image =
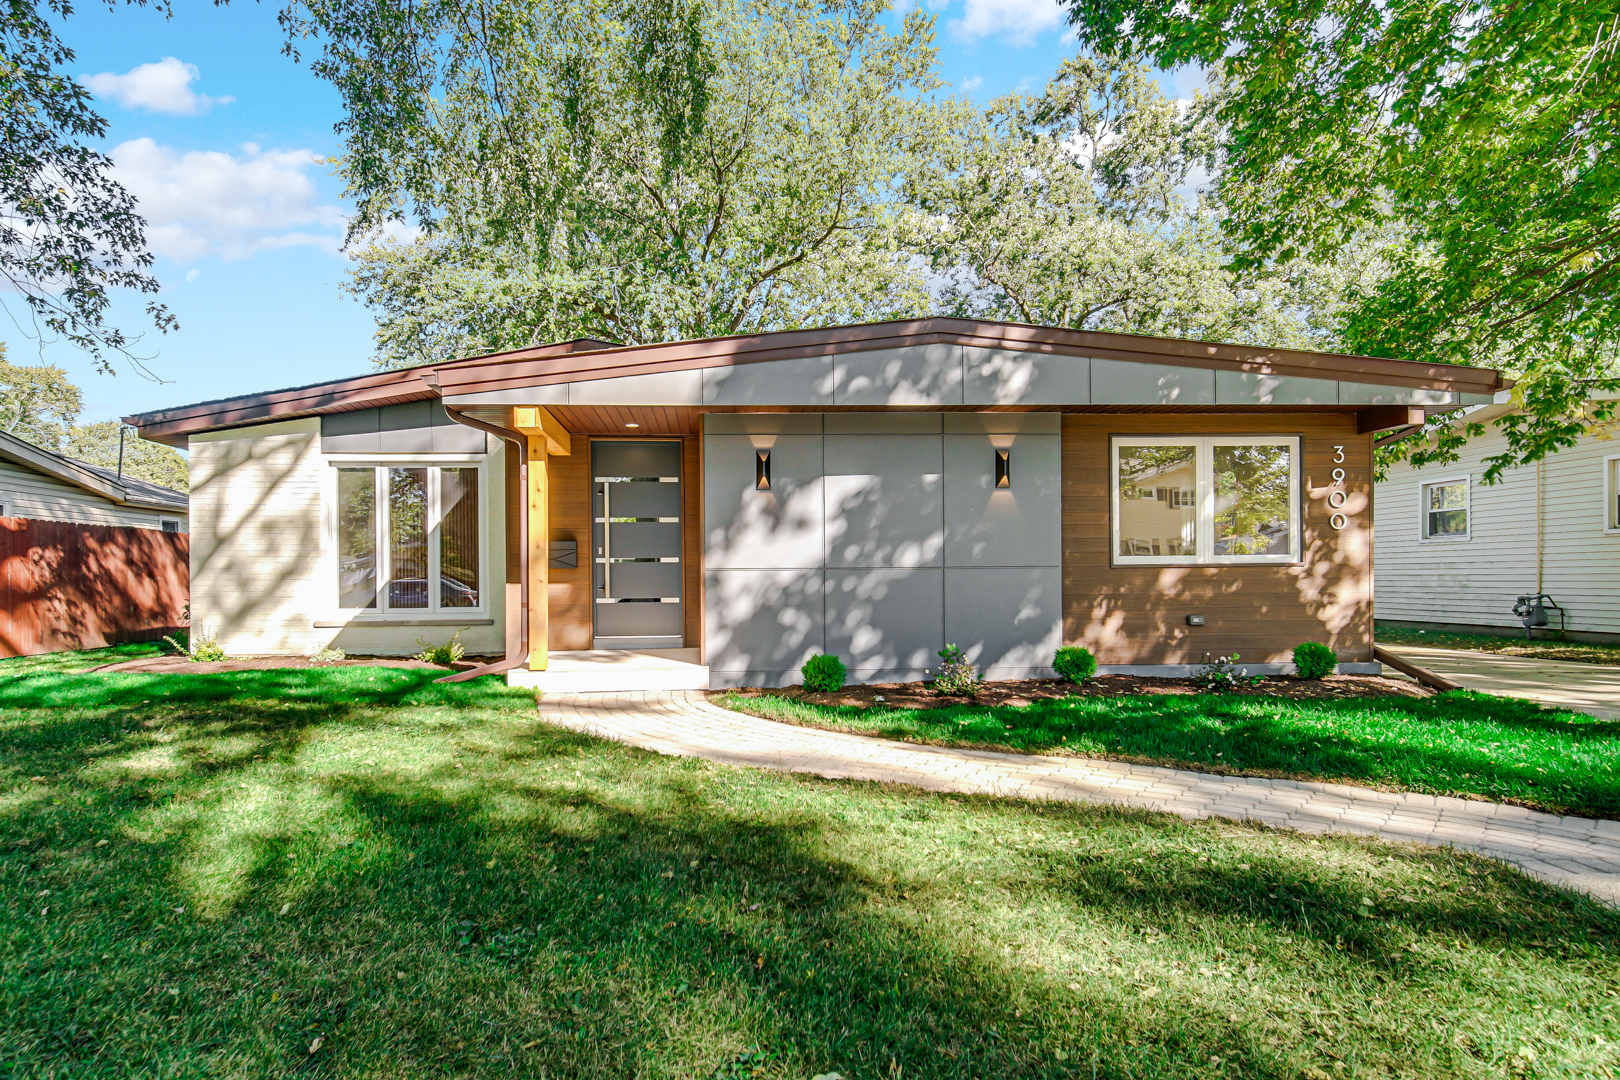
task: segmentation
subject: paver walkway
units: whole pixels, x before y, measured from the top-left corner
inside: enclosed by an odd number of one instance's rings
[[[1584,712],[1606,719],[1620,719],[1620,666],[1548,660],[1476,651],[1405,645],[1384,647],[1386,649],[1468,689],[1505,696],[1527,699]]]
[[[540,702],[541,717],[549,723],[671,755],[701,757],[733,764],[816,774],[826,777],[900,783],[930,790],[1113,804],[1163,811],[1190,818],[1217,817],[1252,821],[1314,833],[1344,832],[1460,849],[1502,859],[1541,879],[1588,893],[1620,906],[1620,822],[1556,816],[1507,805],[1409,793],[1399,794],[1341,785],[1223,776],[1095,759],[1022,755],[920,745],[787,725],[718,708],[698,692],[547,695]]]

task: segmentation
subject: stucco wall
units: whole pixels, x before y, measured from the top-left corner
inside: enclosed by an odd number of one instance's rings
[[[834,653],[849,666],[851,681],[882,682],[922,678],[946,643],[957,644],[988,677],[1013,678],[1047,674],[1061,625],[1060,418],[1051,414],[730,414],[705,416],[704,443],[706,642],[712,685],[778,685],[798,681],[802,662],[816,652]],[[1011,448],[1012,489],[993,490],[994,449]],[[755,491],[755,448],[771,449],[772,490]]]
[[[418,640],[447,641],[459,626],[475,623],[460,635],[471,654],[504,652],[504,505],[501,451],[491,455],[484,474],[487,541],[483,586],[489,598],[489,612],[457,622],[453,617],[408,620],[386,623],[341,618],[336,610],[335,565],[326,524],[332,508],[323,505],[324,475],[330,468],[321,452],[321,420],[310,418],[193,436],[190,440],[192,626],[216,634],[229,654],[306,654],[332,644],[354,654],[407,655],[421,649]]]

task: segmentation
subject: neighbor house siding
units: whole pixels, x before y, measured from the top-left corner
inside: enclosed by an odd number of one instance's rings
[[[162,511],[124,506],[54,477],[41,474],[10,462],[0,462],[0,501],[9,516],[90,524],[160,529],[164,519],[179,521],[183,532],[186,528],[187,514],[183,511]]]
[[[1620,536],[1604,532],[1604,457],[1620,454],[1620,443],[1588,437],[1546,459],[1539,467],[1532,465],[1507,470],[1496,485],[1483,484],[1486,460],[1506,449],[1506,439],[1494,428],[1466,445],[1458,462],[1415,470],[1403,462],[1392,466],[1386,479],[1377,486],[1376,617],[1385,621],[1511,628],[1522,626],[1511,611],[1517,595],[1546,592],[1568,610],[1567,627],[1578,632],[1620,633]],[[1420,495],[1424,482],[1467,475],[1470,482],[1470,524],[1468,540],[1422,541]],[[1538,531],[1540,538],[1540,581],[1538,586]]]
[[[1344,663],[1372,660],[1371,438],[1357,434],[1354,415],[1303,413],[1296,414],[1066,415],[1063,419],[1063,641],[1091,649],[1102,666],[1193,665],[1233,652],[1252,663],[1288,663],[1295,645],[1308,640],[1331,645]],[[1188,436],[1289,434],[1301,436],[1302,562],[1288,565],[1167,566],[1111,565],[1110,436],[1147,434]],[[1334,530],[1327,500],[1335,467],[1345,468],[1346,527]],[[1344,446],[1345,463],[1335,465],[1335,446]],[[1189,615],[1203,615],[1204,626],[1187,626]]]
[[[343,622],[335,610],[335,563],[328,556],[324,523],[331,512],[322,503],[324,461],[319,417],[191,436],[191,524],[192,626],[217,635],[228,654],[306,654],[332,644],[354,654],[407,655],[420,649],[419,640],[448,640],[458,626]],[[498,452],[485,469],[482,496],[489,538],[483,585],[488,596],[488,614],[467,617],[471,625],[460,636],[470,654],[504,653],[504,466]]]

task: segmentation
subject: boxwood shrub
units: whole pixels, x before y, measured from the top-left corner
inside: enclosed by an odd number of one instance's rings
[[[1293,656],[1298,676],[1305,679],[1319,679],[1335,672],[1337,667],[1337,657],[1333,649],[1324,644],[1316,642],[1305,642],[1295,648]]]
[[[817,654],[807,659],[802,668],[802,684],[804,689],[811,692],[830,693],[842,689],[846,680],[846,667],[836,656],[825,654]]]
[[[1095,657],[1088,649],[1081,647],[1061,647],[1055,653],[1053,666],[1061,678],[1079,685],[1096,674],[1097,663]]]

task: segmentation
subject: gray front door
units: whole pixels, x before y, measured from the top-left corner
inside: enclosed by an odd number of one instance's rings
[[[682,599],[681,444],[677,441],[614,441],[592,442],[594,643],[596,648],[680,648],[683,644]]]

